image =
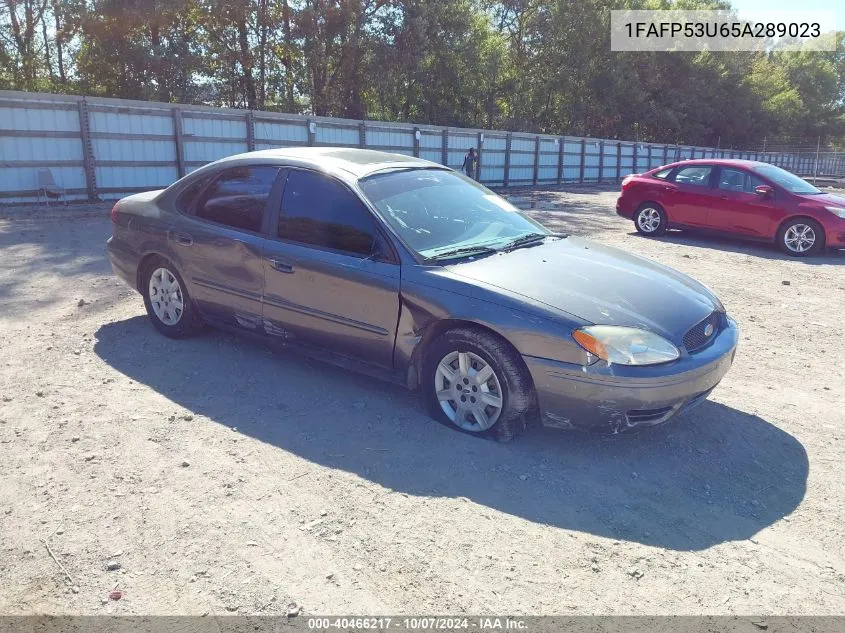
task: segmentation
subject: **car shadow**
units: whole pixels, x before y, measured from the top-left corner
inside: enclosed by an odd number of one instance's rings
[[[809,265],[845,265],[845,250],[826,250],[823,254],[807,257],[792,257],[778,250],[776,245],[754,241],[699,233],[691,231],[670,230],[660,236],[644,236],[635,231],[629,231],[630,235],[645,239],[663,241],[681,245],[722,250],[728,252],[743,254],[763,259],[789,261]]]
[[[286,351],[273,351],[261,342],[212,331],[188,340],[172,341],[157,334],[145,317],[138,316],[104,325],[96,332],[95,353],[111,367],[194,413],[194,424],[221,424],[321,466],[347,471],[393,491],[424,497],[462,497],[493,510],[554,527],[677,550],[701,550],[723,542],[746,539],[794,511],[804,496],[809,465],[805,449],[795,438],[757,416],[714,402],[706,402],[666,425],[631,435],[599,437],[535,428],[508,445],[459,434],[428,419],[417,397],[400,387],[338,369]]]

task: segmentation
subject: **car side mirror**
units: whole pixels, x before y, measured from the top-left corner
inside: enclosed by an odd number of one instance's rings
[[[763,184],[765,185],[760,185],[756,186],[754,192],[762,197],[770,197],[774,194],[774,190],[771,186]]]

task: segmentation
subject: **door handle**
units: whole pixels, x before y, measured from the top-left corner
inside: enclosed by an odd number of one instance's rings
[[[294,266],[291,264],[282,260],[275,258],[269,258],[268,261],[274,269],[280,272],[287,273],[294,273]]]
[[[174,236],[176,243],[183,246],[191,246],[193,243],[193,239],[191,235],[183,233],[176,233]]]

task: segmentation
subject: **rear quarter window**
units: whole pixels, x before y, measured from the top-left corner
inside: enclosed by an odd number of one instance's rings
[[[663,180],[667,179],[673,168],[666,168],[653,173],[651,177]]]
[[[179,210],[185,213],[191,213],[194,205],[200,194],[204,188],[210,181],[213,176],[206,176],[197,178],[177,195],[176,204]]]
[[[204,188],[193,210],[196,217],[236,229],[254,232],[260,232],[268,200],[279,171],[278,166],[242,165],[221,172],[208,187]]]

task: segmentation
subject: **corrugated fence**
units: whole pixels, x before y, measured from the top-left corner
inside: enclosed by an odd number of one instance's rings
[[[338,146],[370,148],[416,156],[459,169],[470,146],[480,149],[480,181],[493,187],[614,182],[628,174],[644,171],[676,160],[692,158],[740,158],[767,161],[803,175],[845,175],[843,155],[824,155],[817,163],[815,154],[780,154],[614,140],[339,119],[209,107],[47,94],[0,91],[0,202],[32,201],[38,198],[40,170],[49,169],[71,199],[117,198],[134,192],[162,188],[204,164],[229,155],[253,150],[292,146]]]

